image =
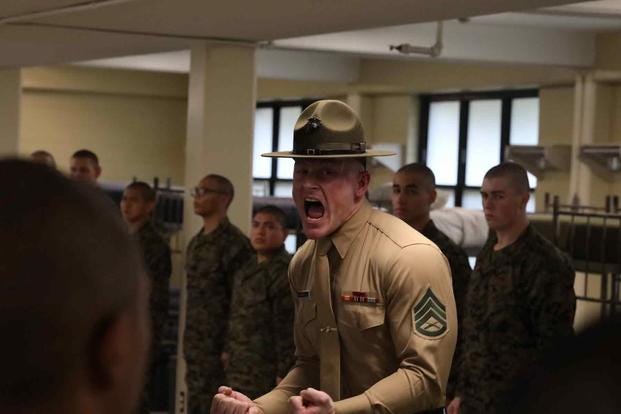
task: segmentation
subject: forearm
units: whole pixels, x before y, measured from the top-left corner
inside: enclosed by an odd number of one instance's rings
[[[362,394],[336,402],[335,407],[337,414],[372,414],[376,413],[407,414],[414,412],[430,410],[444,405],[444,397],[441,386],[438,382],[427,376],[419,369],[399,369],[394,373],[376,383]]]
[[[289,412],[289,398],[299,394],[301,390],[310,387],[318,387],[319,378],[318,377],[319,368],[318,361],[314,360],[298,360],[295,366],[286,376],[275,389],[255,400],[255,402],[262,410],[265,414],[285,414]]]

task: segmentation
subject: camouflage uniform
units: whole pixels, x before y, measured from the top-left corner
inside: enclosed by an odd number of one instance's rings
[[[461,410],[462,414],[503,412],[500,405],[504,396],[515,381],[522,379],[533,366],[543,350],[560,338],[574,334],[572,324],[575,311],[575,296],[573,288],[575,273],[567,257],[529,225],[516,242],[498,251],[492,250],[498,239],[492,235],[477,258],[477,262],[468,287],[466,313],[460,334],[463,339],[463,352],[458,363],[459,383],[455,394],[462,398]]]
[[[150,305],[150,311],[152,331],[151,356],[151,362],[147,376],[147,380],[151,379],[160,356],[164,333],[164,328],[168,312],[169,292],[169,281],[172,269],[170,247],[158,233],[150,220],[142,226],[134,236],[140,245],[146,270],[151,282]],[[144,392],[142,412],[148,412],[149,399],[148,392]],[[152,387],[147,383],[146,390]]]
[[[423,229],[422,234],[436,244],[449,261],[452,277],[453,293],[454,293],[457,310],[458,326],[461,327],[463,320],[465,301],[468,284],[472,270],[468,261],[468,257],[464,250],[457,245],[452,240],[436,227],[432,220],[429,220]],[[450,398],[453,394],[457,379],[457,374],[453,366],[449,379],[447,394]],[[458,339],[453,361],[457,360],[461,351],[461,334],[458,329]]]
[[[287,277],[287,270],[291,257],[283,247],[273,258],[259,264],[254,256],[235,276],[235,283],[232,298],[226,349],[230,356],[228,367],[225,370],[226,384],[243,393],[253,399],[268,392],[275,387],[276,377],[284,378],[294,361],[293,324],[293,300]]]
[[[186,321],[183,346],[185,359],[187,364],[186,382],[188,388],[190,413],[209,413],[211,400],[217,389],[223,382],[223,372],[220,357],[223,350],[234,274],[251,256],[252,251],[248,238],[226,218],[209,234],[204,234],[202,229],[193,237],[188,246],[186,259],[187,291]]]

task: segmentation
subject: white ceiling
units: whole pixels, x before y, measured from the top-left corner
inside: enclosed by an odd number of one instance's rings
[[[252,2],[245,0],[229,0],[225,2],[209,0],[7,0],[0,2],[0,66],[36,65],[187,49],[193,40],[217,39],[231,41],[252,42],[294,38],[350,30],[358,30],[452,19],[534,9],[570,4],[573,0],[381,0],[295,0],[265,0]]]
[[[472,17],[444,22],[442,59],[461,60],[587,67],[593,64],[595,55],[595,35],[602,32],[621,31],[621,0],[580,3],[550,8],[527,10]],[[418,46],[432,46],[436,40],[436,25],[432,23],[418,23],[372,29],[342,32],[275,40],[273,44],[279,47],[350,53],[385,57],[398,55],[388,46],[408,43]]]
[[[595,56],[595,36],[599,32],[621,31],[621,0],[580,3],[556,7],[494,14],[444,22],[442,55],[438,59],[468,61],[555,65],[575,67],[587,67],[593,64]],[[260,77],[275,78],[326,80],[349,82],[355,80],[358,72],[360,56],[400,59],[431,59],[415,55],[403,55],[389,49],[389,45],[410,43],[421,46],[431,46],[436,40],[436,23],[415,23],[409,24],[281,39],[263,43],[258,53],[258,73]],[[188,73],[191,55],[187,49],[169,52],[95,60],[79,63],[96,66]]]

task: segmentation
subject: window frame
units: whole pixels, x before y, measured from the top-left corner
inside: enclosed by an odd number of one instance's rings
[[[318,99],[309,98],[308,99],[290,100],[278,100],[257,102],[255,109],[266,108],[272,108],[272,140],[271,151],[274,152],[278,151],[279,141],[280,113],[282,108],[289,107],[301,107],[303,111],[310,105]],[[253,183],[260,182],[268,182],[268,192],[267,196],[274,197],[276,187],[277,183],[292,183],[293,179],[288,179],[278,178],[278,158],[271,158],[270,178],[258,178],[253,176]]]
[[[455,186],[440,185],[436,188],[454,191],[454,204],[457,208],[462,206],[464,192],[468,190],[480,190],[480,187],[466,186],[466,167],[468,136],[468,126],[470,102],[476,100],[501,100],[500,154],[500,162],[505,161],[505,147],[510,144],[511,120],[511,112],[513,100],[521,98],[539,98],[539,89],[522,89],[518,90],[510,90],[479,92],[449,93],[437,94],[423,94],[419,95],[420,103],[420,121],[418,147],[418,162],[427,164],[427,156],[430,108],[433,102],[452,102],[456,101],[460,103],[459,120],[459,136],[457,182]]]

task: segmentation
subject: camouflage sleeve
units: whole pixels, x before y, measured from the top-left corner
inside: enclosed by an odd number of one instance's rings
[[[283,379],[293,365],[295,349],[293,339],[293,321],[294,309],[292,296],[287,277],[287,264],[283,263],[273,272],[273,282],[269,288],[269,292],[272,306],[273,334],[275,348],[277,359],[277,372],[279,377]]]
[[[467,255],[462,250],[453,256],[448,258],[449,259],[452,275],[452,279],[453,289],[457,307],[458,315],[458,320],[462,320],[461,315],[463,314],[464,310],[467,288],[472,270],[469,263]]]
[[[224,337],[224,341],[222,351],[224,353],[230,353],[230,345],[231,331],[232,327],[236,325],[235,317],[235,313],[233,310],[236,305],[236,302],[239,297],[235,297],[240,293],[236,291],[238,286],[236,283],[237,280],[241,280],[243,277],[243,271],[244,267],[242,265],[234,274],[232,284],[233,288],[231,292],[230,304],[229,309],[229,316],[227,320]]]
[[[248,239],[244,237],[238,239],[232,240],[222,249],[220,262],[226,286],[227,293],[229,298],[231,298],[235,275],[252,256],[252,251]]]
[[[454,396],[456,387],[459,380],[459,366],[463,349],[463,344],[461,332],[463,328],[467,290],[472,270],[468,261],[467,255],[461,249],[454,255],[448,257],[452,273],[452,282],[457,310],[458,324],[458,331],[457,342],[451,370],[447,387],[447,397],[451,400]]]
[[[152,326],[154,339],[156,344],[161,343],[168,310],[169,300],[169,280],[172,272],[171,255],[170,248],[164,243],[159,243],[151,247],[145,257],[146,266],[151,280],[151,290],[150,301],[152,320]]]
[[[537,273],[534,282],[527,293],[527,299],[530,313],[531,325],[537,338],[537,346],[541,352],[551,346],[557,339],[573,335],[573,322],[576,306],[576,299],[574,291],[575,272],[568,263],[564,263],[560,266],[553,266],[549,264],[543,269],[538,271],[534,268],[529,270]]]

